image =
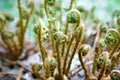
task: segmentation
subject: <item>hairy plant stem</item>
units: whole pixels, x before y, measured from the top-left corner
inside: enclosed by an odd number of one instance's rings
[[[95,71],[97,67],[97,60],[99,57],[97,45],[102,36],[102,33],[100,28],[100,26],[97,34],[96,37],[93,48],[93,52],[91,52],[95,54],[93,63],[92,74],[95,74]]]
[[[20,44],[20,51],[21,53],[23,49],[23,45],[24,33],[23,22],[22,17],[22,13],[20,0],[18,0],[18,8],[19,12],[20,24],[20,31],[21,35],[20,33],[19,38],[20,42],[19,40]]]
[[[82,40],[83,30],[83,26],[79,26],[81,27],[79,33],[78,38],[76,40],[75,46],[73,50],[72,54],[70,58],[70,62],[69,60],[67,70],[66,72],[66,76],[68,74],[70,69],[73,58],[76,52],[77,48]],[[77,25],[78,27],[78,24]]]
[[[60,14],[59,19],[60,17],[60,22],[62,25],[62,0],[59,0],[60,5],[59,3],[60,7]],[[60,24],[60,26],[61,26],[61,25]]]
[[[111,52],[110,53],[110,59],[111,59],[115,52],[120,46],[120,33],[117,31],[113,29],[111,29],[107,32],[110,33],[108,32],[112,32],[116,33],[117,38],[116,42],[118,43],[114,44],[115,45]]]
[[[58,69],[59,75],[59,80],[63,80],[62,70],[61,63],[61,59],[59,49],[59,44],[60,46],[59,41],[60,41],[59,39],[56,43],[56,47],[57,55]]]
[[[1,34],[2,38],[2,40],[3,40],[7,47],[10,51],[10,52],[14,53],[14,52],[11,47],[11,46],[8,41],[9,40],[5,40],[5,37],[4,39],[3,34]]]
[[[79,73],[82,69],[82,67],[80,67],[77,71],[72,74],[71,77],[73,77]],[[93,64],[93,61],[91,61],[87,63],[86,62],[86,66],[89,66]]]
[[[38,39],[39,43],[40,51],[42,55],[42,59],[45,72],[46,77],[49,75],[46,70],[45,67],[45,59],[47,56],[47,52],[45,46],[43,45],[42,36],[42,26],[40,25],[39,27],[40,29],[38,33]]]
[[[114,68],[119,61],[120,56],[120,52],[119,52],[115,59],[116,60],[112,60],[112,63],[109,70],[106,72],[106,76],[108,76]]]
[[[67,53],[66,53],[64,62],[63,69],[63,74],[67,73],[66,72],[66,68],[68,59],[70,48],[74,39],[73,35],[71,39],[70,38],[70,43],[68,45],[67,49]]]
[[[46,0],[44,0],[45,12],[48,19],[49,17],[49,15],[47,11],[47,5]]]
[[[105,63],[102,67],[102,68],[99,73],[97,80],[102,80],[102,78],[106,70],[106,68]]]
[[[53,53],[56,53],[55,45],[55,41],[54,41],[52,29],[53,29],[53,25],[51,21],[49,21],[49,29],[51,37],[53,50]]]
[[[39,26],[40,30],[38,34],[38,38],[39,42],[40,50],[42,54],[42,57],[44,63],[45,57],[47,57],[47,52],[45,46],[43,45],[42,36],[42,26],[40,24],[40,28]]]
[[[40,80],[45,80],[44,76],[39,72],[34,72],[34,73],[39,79]]]
[[[56,53],[55,44],[53,36],[53,32],[52,31],[53,27],[53,23],[52,22],[54,21],[48,21],[49,23],[49,28],[48,26],[50,35],[50,41],[52,41],[52,48],[54,55]],[[50,17],[50,16],[47,10],[47,5],[46,0],[44,0],[45,10],[48,20]]]
[[[118,48],[119,46],[120,48],[120,43],[118,42],[116,46],[115,44],[115,48],[110,52],[110,59],[111,59],[115,52]],[[120,42],[120,39],[119,40]]]
[[[64,32],[66,36],[68,32],[68,26],[69,24],[67,19],[66,19],[65,32]],[[63,57],[65,50],[65,44],[63,44],[62,49],[62,54],[61,54]],[[73,1],[74,0],[71,0],[69,8],[70,11],[72,9]]]
[[[26,23],[24,29],[24,31],[25,33],[28,26],[31,16],[34,10],[34,6],[32,6],[31,10],[26,20]]]
[[[68,31],[68,26],[69,24],[67,20],[65,27],[65,32],[63,33],[67,35]],[[65,49],[65,45],[64,43],[62,47],[62,52],[61,54],[63,57]]]
[[[67,70],[66,72],[66,76],[68,74],[71,66],[72,60],[74,56],[78,46],[78,45],[77,41],[76,43],[71,56],[70,58],[70,62],[69,60]]]
[[[84,70],[85,75],[86,79],[90,76],[89,75],[86,67],[83,61],[82,54],[79,50],[78,56],[79,54],[79,59],[81,63],[82,67]]]
[[[108,59],[108,55],[109,54],[105,53],[104,58],[104,62],[102,63],[102,67],[100,71],[99,72],[99,76],[98,74],[97,80],[102,80],[102,78],[104,74],[106,71]]]
[[[25,33],[29,23],[31,15],[32,15],[34,9],[34,5],[32,8],[26,20],[26,23],[24,27],[22,17],[23,14],[22,13],[20,0],[18,0],[18,8],[19,12],[20,24],[20,35],[18,37],[20,41],[19,40],[20,44],[20,50],[16,55],[16,57],[19,57],[23,50],[24,45],[23,47],[24,42],[25,34]]]
[[[71,0],[69,8],[69,10],[72,9],[74,1],[75,0]]]
[[[65,57],[63,68],[63,74],[67,73],[66,72],[66,69],[68,58],[71,46],[74,40],[74,35],[73,34],[75,30],[77,27],[77,26],[73,29],[72,36],[68,45],[67,50]]]
[[[15,40],[13,39],[12,39],[14,51],[13,55],[16,55],[16,53],[19,53],[19,48]]]

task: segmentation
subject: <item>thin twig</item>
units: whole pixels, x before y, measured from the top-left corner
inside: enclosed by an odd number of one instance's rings
[[[80,67],[76,72],[71,75],[71,77],[73,77],[77,74],[82,70],[84,69],[81,67]],[[91,61],[85,64],[87,65],[85,66],[89,66],[93,64],[93,61]],[[71,73],[71,72],[70,71],[70,73]]]
[[[17,64],[26,70],[27,70],[32,73],[34,72],[29,68],[22,64],[21,63],[20,61],[17,61]]]
[[[22,74],[24,69],[22,68],[21,68],[18,74],[17,80],[21,80]]]
[[[0,76],[9,75],[18,76],[18,74],[7,72],[0,72]]]

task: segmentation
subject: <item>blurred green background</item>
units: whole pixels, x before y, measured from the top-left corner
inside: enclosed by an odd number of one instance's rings
[[[86,8],[91,9],[91,7],[96,6],[95,12],[94,15],[102,21],[107,21],[111,20],[111,16],[114,11],[116,10],[120,10],[120,0],[76,0],[78,1],[77,4],[78,5],[84,5],[85,7]],[[0,10],[4,11],[8,11],[12,12],[12,14],[18,17],[19,13],[18,15],[17,4],[17,0],[0,0]],[[27,33],[28,36],[34,37],[34,34],[32,30],[33,24],[31,23],[30,22],[29,27]],[[24,1],[26,0],[21,0],[22,4],[26,3]],[[63,0],[63,2],[66,1],[71,1],[69,0]],[[42,1],[44,0],[40,0]]]
[[[120,10],[120,0],[76,0],[78,1],[77,5],[80,5],[78,4],[82,5],[86,6],[84,7],[91,8],[92,6],[96,6],[95,14],[100,20],[104,20],[104,21],[109,19],[111,15],[113,12],[114,11],[118,9]],[[15,16],[17,12],[18,14],[17,10],[17,6],[16,8],[17,4],[17,0],[0,0],[0,10],[6,11],[10,11],[13,12],[13,13]],[[20,0],[23,2],[24,4],[24,0]],[[66,0],[64,0],[62,0],[64,1]],[[70,0],[67,0],[68,1]]]

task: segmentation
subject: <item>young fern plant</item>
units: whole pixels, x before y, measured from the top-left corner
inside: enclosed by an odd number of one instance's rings
[[[119,42],[120,38],[119,40],[120,35],[118,31],[114,29],[109,29],[106,34],[105,37],[104,41],[103,42],[104,45],[107,45],[108,48],[110,47],[114,48],[110,50],[111,49],[108,49],[109,54],[107,53],[106,52],[104,53],[104,51],[101,55],[100,53],[100,56],[98,55],[99,58],[96,58],[96,61],[94,61],[93,66],[93,72],[91,73],[95,72],[94,68],[95,70],[95,63],[97,68],[97,63],[98,63],[101,69],[100,68],[99,74],[97,78],[99,80],[101,80],[103,75],[104,75],[108,76],[114,68],[116,65],[116,63],[118,63],[120,55],[119,57],[119,50],[118,50],[120,46],[119,45],[120,43]],[[105,58],[107,62],[104,62],[104,57],[101,57],[104,55],[105,55],[105,57],[107,58]],[[118,52],[118,54],[114,56],[114,55],[117,50]],[[105,54],[106,53],[106,56]]]
[[[101,70],[100,68],[99,73],[97,79],[98,80],[102,80],[103,78],[104,73],[105,74],[107,67],[109,64],[108,65],[109,57],[109,53],[107,52],[103,52],[99,57],[99,62],[101,66]]]
[[[66,69],[67,64],[66,64],[68,60],[68,57],[70,50],[71,47],[75,37],[73,36],[76,34],[73,34],[77,31],[75,31],[78,26],[79,26],[80,22],[80,14],[77,10],[73,9],[69,11],[67,15],[67,19],[69,23],[76,23],[75,27],[73,27],[72,33],[72,37],[71,35],[70,40],[68,44],[67,51],[65,55],[65,59],[63,67],[63,74],[67,73],[66,72],[65,73]],[[66,32],[65,30],[65,33],[66,35],[68,31],[68,29],[69,28],[65,28],[66,31],[67,30]],[[81,28],[78,28],[76,35],[78,33],[79,35],[79,29]],[[63,50],[62,52],[62,54],[64,50],[62,49]],[[65,47],[64,44],[63,47]],[[66,27],[66,26],[65,25],[65,27]],[[74,56],[74,55],[73,54],[73,56]]]
[[[120,34],[117,30],[113,29],[109,29],[106,34],[105,39],[105,44],[108,46],[114,47],[113,48],[110,52],[110,59],[111,59],[115,52],[120,46]]]
[[[73,20],[77,20],[78,17],[80,19],[80,15],[79,17],[80,14],[78,14],[72,10],[71,10],[73,7],[74,0],[71,0],[70,3],[67,16],[66,19],[65,27],[64,34],[68,35],[66,34],[68,34],[69,23],[72,23],[70,22],[74,23],[77,23],[75,21],[73,22],[72,19],[75,15],[76,16],[79,16],[75,18],[77,19],[73,18],[75,19]],[[62,47],[62,57],[64,55],[65,51],[65,43]],[[68,20],[68,18],[71,18],[71,19]],[[78,11],[77,11],[78,13],[80,12]],[[73,14],[72,15],[72,13],[73,13]],[[71,17],[71,16],[72,16],[73,17]]]
[[[90,49],[90,46],[86,44],[85,44],[81,45],[81,46],[78,53],[79,60],[83,68],[85,75],[86,80],[88,77],[89,79],[89,75],[85,64],[84,64],[82,56],[84,56],[88,54]]]
[[[43,23],[41,19],[38,24],[34,26],[34,31],[37,35],[39,45],[42,58],[44,70],[45,72],[44,77],[47,77],[45,79],[49,78],[51,76],[50,65],[50,61],[48,55],[48,53],[44,45],[42,31],[43,33]]]
[[[84,25],[81,25],[77,28],[76,28],[75,32],[72,37],[73,37],[73,40],[75,37],[75,44],[73,48],[73,50],[71,54],[70,59],[68,63],[66,75],[67,73],[67,76],[71,67],[72,61],[76,52],[78,47],[80,46],[82,39],[84,29]]]
[[[100,53],[102,54],[98,57],[100,58],[98,62],[98,64],[99,62],[101,66],[102,66],[98,73],[99,73],[98,76],[94,76],[93,74],[89,73],[88,72],[88,71],[84,62],[83,63],[83,58],[85,56],[89,53],[90,47],[89,45],[85,44],[81,45],[81,46],[79,50],[78,55],[80,61],[85,74],[85,80],[102,80],[103,78],[104,73],[105,74],[107,66],[108,66],[109,56],[108,52],[106,52]],[[83,56],[83,57],[82,57],[82,56]]]
[[[43,37],[42,33],[43,29],[43,25],[40,23],[42,23],[41,19],[39,24],[34,26],[34,30],[37,35],[38,39],[38,42],[40,47],[41,57],[42,55],[43,67],[45,72],[44,76],[44,80],[48,79],[48,80],[52,78],[58,80],[64,80],[64,75],[62,73],[62,67],[61,62],[62,64],[60,56],[60,50],[59,49],[60,45],[66,42],[67,42],[67,36],[63,34],[64,33],[59,31],[54,34],[55,46],[55,47],[57,51],[56,59],[54,58],[50,59],[48,55],[50,54],[47,52],[47,50],[43,44]],[[57,68],[57,73],[55,73],[55,68]],[[36,72],[35,74],[37,75]]]
[[[105,45],[105,43],[103,39],[102,40],[103,34],[104,33],[107,31],[107,25],[103,24],[101,24],[99,28],[94,42],[93,51],[92,53],[96,54],[94,56],[94,60],[93,65],[92,72],[94,75],[97,67],[97,60],[101,52],[100,51],[102,47],[106,46]],[[101,48],[100,48],[100,47],[101,47]]]
[[[47,17],[48,23],[48,31],[44,33],[44,29],[42,19],[40,19],[40,21],[37,26],[36,24],[34,27],[34,30],[37,35],[39,45],[43,63],[42,65],[44,70],[44,75],[41,76],[41,75],[40,71],[35,72],[34,69],[32,69],[36,76],[37,75],[40,79],[45,80],[52,80],[50,79],[57,80],[68,80],[70,70],[72,62],[73,59],[76,52],[78,51],[79,60],[80,60],[82,67],[85,73],[85,76],[86,80],[99,80],[104,79],[104,75],[108,74],[109,75],[115,66],[115,64],[109,64],[112,58],[114,52],[118,50],[119,38],[118,40],[119,36],[118,30],[117,32],[116,29],[114,34],[114,30],[107,31],[107,27],[106,24],[101,24],[99,28],[98,27],[98,32],[94,43],[93,50],[92,52],[95,53],[92,72],[92,75],[90,71],[88,74],[88,71],[84,62],[83,61],[83,56],[87,55],[89,52],[89,50],[90,46],[85,44],[84,45],[80,45],[82,44],[82,40],[84,29],[84,25],[80,23],[81,19],[81,16],[79,11],[75,9],[73,9],[73,4],[74,0],[71,0],[71,2],[69,10],[67,13],[65,25],[63,29],[65,30],[63,30],[57,29],[59,30],[54,30],[56,27],[55,21],[56,23],[54,11],[55,2],[57,1],[53,0],[44,0],[45,12]],[[52,52],[51,55],[44,44],[44,40],[46,40],[46,38],[48,38],[48,43],[46,44],[50,43],[52,48]],[[104,52],[105,49],[106,51],[106,44],[108,45],[109,43],[114,46],[115,51],[111,50],[113,51]],[[98,74],[97,76],[95,72],[97,69],[97,65],[100,65],[100,69],[99,69]],[[72,24],[71,26],[72,26],[71,30],[69,30],[69,25]],[[114,63],[118,62],[118,58],[117,60],[113,60]],[[113,36],[117,36],[114,38],[117,40],[113,40]],[[43,36],[47,34],[48,37],[45,37]],[[117,45],[117,48],[115,48],[115,45]],[[107,67],[110,66],[110,67],[108,70]],[[115,43],[116,44],[112,44],[111,42]],[[105,32],[107,34],[104,36]],[[109,33],[112,32],[112,35]],[[119,57],[117,54],[117,58]],[[106,37],[105,38],[105,39],[102,38]],[[108,35],[109,37],[106,36]],[[68,39],[69,38],[71,39]],[[109,39],[111,40],[108,40]],[[78,49],[79,48],[81,49]],[[108,54],[109,53],[111,54]]]
[[[28,5],[27,3],[27,7],[31,9],[30,12],[28,12],[24,9],[21,7],[21,3],[20,0],[17,1],[18,3],[19,16],[19,20],[18,24],[20,28],[17,28],[20,30],[18,34],[19,41],[20,43],[19,42],[20,48],[20,53],[19,53],[20,55],[23,50],[23,46],[25,34],[27,28],[32,14],[34,10],[34,3],[32,2],[31,1]],[[23,21],[26,20],[25,25]],[[20,34],[22,35],[19,35]]]
[[[22,52],[24,48],[24,41],[25,33],[27,28],[32,14],[34,9],[34,5],[32,1],[31,5],[32,3],[32,6],[29,6],[30,10],[30,12],[26,11],[25,9],[21,7],[21,3],[20,0],[16,1],[18,2],[19,18],[19,20],[16,27],[16,31],[15,33],[8,31],[7,32],[5,27],[4,27],[1,33],[1,31],[0,31],[2,38],[2,39],[10,53],[10,55],[9,59],[13,60],[17,60],[22,53]],[[6,12],[7,13],[3,13],[6,20],[9,21],[13,21],[14,18],[13,17],[10,13]],[[5,26],[3,23],[5,23],[4,20],[1,24],[0,22],[1,26]],[[11,37],[9,36],[14,35]],[[26,22],[23,22],[24,21]]]
[[[53,12],[54,14],[53,7],[55,3],[55,0],[44,0],[45,11],[48,21],[49,24],[48,25],[50,37],[49,35],[50,39],[50,41],[53,41],[51,42],[52,46],[52,49],[54,54],[52,55],[56,55],[56,52],[54,38],[52,37],[54,37],[53,33],[54,23],[54,18],[55,20],[54,16]]]
[[[117,64],[119,61],[120,56],[120,52],[119,50],[118,54],[114,55],[111,60],[111,64],[109,68],[108,68],[106,72],[106,76],[110,75],[110,74],[114,69],[114,68]]]
[[[65,43],[66,41],[67,43],[67,39],[68,40],[66,35],[62,32],[59,32],[59,31],[55,33],[54,37],[56,37],[57,35],[55,46],[56,44],[57,57],[58,66],[59,78],[58,76],[59,80],[64,80],[63,75],[62,67],[61,62],[62,64],[61,59],[60,50],[59,49],[60,45]]]
[[[98,32],[95,40],[92,52],[93,53],[95,54],[93,64],[92,71],[88,72],[87,68],[84,62],[83,61],[83,56],[87,55],[89,52],[89,50],[90,46],[85,44],[84,45],[80,45],[82,44],[82,38],[84,30],[84,24],[83,26],[80,22],[81,20],[81,16],[79,11],[75,9],[73,9],[73,4],[74,0],[71,0],[70,7],[67,13],[66,20],[63,30],[57,29],[58,30],[53,30],[57,27],[55,23],[58,20],[55,20],[55,11],[54,13],[55,0],[44,0],[45,12],[47,17],[48,23],[48,31],[44,33],[44,31],[42,23],[43,23],[41,18],[39,24],[34,26],[34,30],[37,35],[39,45],[43,63],[42,66],[42,67],[44,70],[44,74],[42,75],[40,71],[41,70],[35,72],[34,68],[32,68],[34,74],[38,76],[39,79],[44,80],[68,80],[71,66],[75,53],[78,51],[78,56],[85,74],[85,79],[88,80],[101,80],[106,78],[109,79],[107,76],[109,76],[119,60],[120,55],[118,53],[116,56],[114,55],[116,51],[119,51],[120,43],[119,44],[120,39],[120,35],[118,31],[114,29],[110,29],[107,31],[108,28],[106,24],[101,24],[99,28],[98,27]],[[52,48],[52,52],[51,55],[44,44],[44,39],[45,41],[48,37],[48,42]],[[70,23],[72,27],[69,31],[69,29]],[[110,51],[109,47],[113,47],[112,51],[111,49]],[[43,36],[47,34],[47,38]],[[98,74],[96,73],[94,72],[98,72]],[[62,25],[62,23],[59,24]],[[100,66],[100,68],[97,67]],[[113,59],[116,58],[118,59]]]
[[[34,63],[32,66],[32,70],[33,72],[39,79],[44,80],[44,76],[39,72],[42,68],[42,65],[38,64],[39,63]]]
[[[44,34],[42,36],[42,28],[43,26],[41,24],[41,20],[38,26],[34,26],[34,30],[37,35],[38,39],[38,41],[42,58],[44,68],[45,72],[45,75],[48,75],[49,74],[51,75],[47,76],[46,77],[46,79],[50,77],[53,77],[56,79],[54,80],[65,80],[65,75],[67,76],[69,72],[71,65],[71,63],[78,47],[79,47],[79,43],[81,42],[83,33],[83,25],[80,25],[80,13],[79,11],[75,9],[70,9],[72,10],[68,11],[67,16],[67,23],[66,23],[64,32],[62,32],[59,30],[55,32],[53,32],[53,29],[55,26],[53,19],[54,18],[53,14],[49,12],[48,8],[53,8],[55,3],[55,0],[44,0],[45,11],[47,16],[48,22],[49,23],[48,26],[48,32],[50,36],[49,35],[50,39],[51,43],[52,41],[52,53],[53,57],[55,57],[56,58],[57,66],[56,65],[57,73],[56,72],[55,76],[51,76],[54,74],[51,74],[50,74],[49,70],[51,68],[47,69],[45,67],[46,63],[45,62],[45,58],[47,58],[49,54],[43,43],[43,39],[42,38]],[[68,35],[67,37],[68,29],[68,25],[69,27],[68,23],[74,24],[74,25],[70,39],[70,41],[68,41]],[[72,45],[71,45],[75,40],[76,44],[74,47],[75,48],[72,53],[70,59],[69,65],[67,66],[69,57],[68,54],[70,55],[69,52],[70,54],[70,49]],[[64,61],[60,58],[64,57],[63,53],[65,49],[67,47],[67,54],[66,51],[64,52],[66,53],[65,56],[65,61]],[[66,42],[67,44],[68,42],[68,47],[63,45],[67,45]],[[64,48],[64,50],[63,50],[63,46]],[[55,54],[56,56],[53,55]],[[65,64],[60,64],[63,63]],[[72,1],[74,0],[70,0]],[[62,51],[60,51],[61,49]],[[54,72],[53,70],[52,72]],[[57,75],[57,79],[56,78]]]

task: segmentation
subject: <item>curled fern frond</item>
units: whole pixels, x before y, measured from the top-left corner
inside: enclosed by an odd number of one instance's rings
[[[113,80],[120,80],[120,71],[118,70],[113,70],[110,75],[110,78]]]
[[[80,48],[78,54],[79,59],[81,63],[82,67],[84,70],[86,79],[89,78],[89,75],[86,67],[84,62],[83,61],[82,55],[83,56],[84,56],[88,54],[90,49],[90,46],[86,44],[83,44]]]
[[[97,80],[101,80],[106,71],[108,63],[109,57],[109,56],[108,52],[104,52],[100,55],[99,59],[101,66],[102,64],[100,71],[99,72],[99,76],[98,74]]]
[[[10,39],[14,37],[14,33],[10,31],[4,30],[2,36],[4,39]]]
[[[32,63],[32,70],[33,72],[37,72],[41,70],[42,69],[42,65],[38,63],[34,63],[33,65]]]
[[[8,21],[13,21],[14,20],[14,16],[9,12],[4,12],[5,19]]]
[[[40,29],[39,28],[39,24],[35,24],[33,29],[36,34],[38,33]]]
[[[105,57],[108,59],[109,57],[108,53],[109,54],[108,52],[105,52],[101,53],[100,57],[99,55],[98,64],[101,68],[104,62]],[[107,60],[107,64],[108,66],[110,62],[109,61],[109,60]],[[107,56],[106,57],[106,55],[107,55]]]
[[[79,11],[75,9],[71,9],[67,14],[67,19],[69,23],[79,23],[80,21],[80,12]]]
[[[83,57],[84,56],[88,54],[90,49],[90,46],[86,44],[85,44],[81,46],[79,50],[80,51],[80,55],[81,53]]]
[[[54,71],[54,70],[57,66],[57,62],[55,58],[51,58],[50,61],[50,70],[53,71]]]
[[[113,46],[119,43],[120,43],[119,40],[120,42],[120,34],[117,30],[113,29],[112,29],[108,30],[108,31],[105,38],[105,43],[110,46]]]
[[[101,32],[105,32],[103,33],[107,32],[108,27],[107,24],[101,24],[100,27]]]
[[[26,0],[26,4],[28,8],[30,8],[34,7],[34,0]]]
[[[57,42],[62,43],[68,42],[66,41],[68,40],[66,35],[62,32],[61,31],[57,31],[54,35],[54,38]]]

